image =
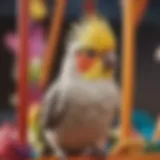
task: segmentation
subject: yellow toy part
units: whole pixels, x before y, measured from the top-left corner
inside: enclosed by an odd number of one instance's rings
[[[77,34],[78,40],[82,42],[83,45],[84,43],[84,48],[86,45],[87,49],[89,47],[96,50],[98,52],[110,51],[114,51],[116,48],[116,39],[111,27],[108,22],[107,22],[100,17],[99,17],[95,15],[94,16],[88,17],[86,19],[80,27],[77,27],[78,30]]]
[[[36,103],[34,103],[29,107],[28,120],[28,141],[38,154],[39,152],[40,154],[43,145],[42,144],[40,134],[40,129],[39,118],[40,106],[39,104],[35,102]]]
[[[41,20],[45,18],[47,14],[47,10],[45,4],[46,3],[42,0],[30,0],[30,14],[32,19],[37,20]]]
[[[35,103],[32,104],[29,108],[28,121],[30,125],[32,125],[37,121],[40,109],[40,105],[39,104],[35,102]]]

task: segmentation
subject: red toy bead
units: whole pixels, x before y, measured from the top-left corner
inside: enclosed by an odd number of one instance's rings
[[[26,146],[22,146],[19,142],[17,129],[13,126],[9,124],[6,124],[0,127],[0,158],[0,159],[11,160],[26,160],[24,159],[29,158],[30,150],[29,150],[30,148]]]

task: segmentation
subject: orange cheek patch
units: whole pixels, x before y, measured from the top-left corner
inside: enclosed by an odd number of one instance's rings
[[[95,59],[88,57],[85,55],[80,55],[76,57],[76,62],[78,71],[83,73],[84,72],[85,72],[90,69],[93,65],[95,61]]]

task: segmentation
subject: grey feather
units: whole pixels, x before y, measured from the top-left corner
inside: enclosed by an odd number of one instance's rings
[[[44,129],[52,128],[56,128],[56,126],[60,125],[60,124],[63,120],[67,111],[67,104],[65,100],[63,99],[62,101],[62,96],[60,95],[60,91],[58,89],[58,83],[54,83],[50,89],[47,93],[42,103],[41,116],[40,114],[41,120],[41,124]],[[62,105],[65,104],[63,109],[59,106]],[[64,104],[61,104],[62,103]]]

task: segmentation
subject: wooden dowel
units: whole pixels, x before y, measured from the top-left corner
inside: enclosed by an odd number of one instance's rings
[[[19,60],[19,78],[18,83],[19,81],[18,88],[19,99],[18,114],[18,122],[19,132],[20,142],[23,144],[25,144],[27,135],[26,136],[27,122],[27,115],[28,99],[29,101],[28,94],[28,62],[29,52],[28,54],[29,48],[28,44],[29,28],[29,0],[19,0],[19,5],[18,24],[19,34],[20,38],[19,53],[18,62]]]
[[[41,89],[44,89],[46,86],[50,77],[51,67],[55,59],[56,54],[59,41],[61,29],[62,28],[62,24],[65,10],[67,2],[67,0],[56,0],[56,4],[53,13],[52,17],[52,22],[49,34],[49,38],[48,43],[46,47],[46,50],[44,56],[43,64],[42,68],[42,72],[40,80],[40,85]]]
[[[148,5],[150,1],[148,0],[137,0],[139,1],[135,0],[134,1],[133,5],[134,9],[134,18],[133,18],[135,22],[136,27],[138,27],[138,26],[142,20],[146,12],[147,8]]]
[[[158,142],[160,139],[160,116],[158,116],[155,129],[152,139],[153,142]]]
[[[122,77],[122,85],[123,89],[122,100],[122,110],[121,114],[122,138],[123,139],[127,138],[130,134],[132,126],[131,121],[134,96],[134,84],[135,76],[134,72],[135,68],[135,42],[136,30],[140,23],[144,15],[146,10],[149,3],[149,0],[137,0],[139,1],[133,0],[124,0],[123,7],[123,50]]]
[[[129,135],[130,137],[132,126],[131,121],[132,113],[133,101],[134,95],[133,97],[134,91],[134,82],[135,78],[134,74],[135,64],[135,55],[134,51],[135,43],[135,28],[133,18],[134,13],[133,6],[133,0],[125,0],[124,4],[123,5],[123,52],[122,50],[123,55],[122,60],[123,58],[122,67],[122,101],[121,120],[121,140],[126,139]]]
[[[140,154],[138,153],[136,154],[132,154],[120,155],[116,156],[118,155],[110,156],[110,155],[106,157],[106,160],[156,160],[160,159],[160,154],[158,153],[144,153]],[[68,160],[95,160],[95,157],[79,156],[81,157],[68,157]],[[43,157],[45,158],[40,158],[39,160],[49,159],[54,160],[60,160],[56,157],[47,157],[49,158]],[[105,160],[105,158],[103,159]]]

